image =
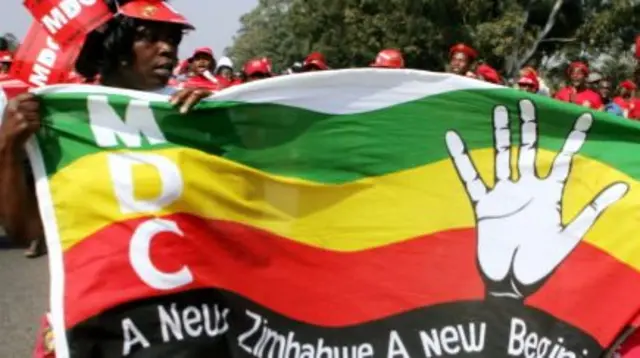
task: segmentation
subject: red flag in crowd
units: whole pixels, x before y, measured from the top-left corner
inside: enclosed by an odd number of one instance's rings
[[[4,76],[4,78],[0,80],[0,90],[3,96],[8,100],[28,91],[30,86],[24,82],[20,80],[9,78],[8,76]]]
[[[24,5],[32,15],[36,21],[43,25],[43,29],[54,39],[56,43],[63,47],[74,43],[83,39],[86,35],[106,22],[114,16],[103,0],[25,0]]]
[[[84,41],[84,37],[70,44],[63,48],[56,43],[52,37],[50,37],[41,24],[34,22],[31,27],[26,37],[15,56],[11,70],[11,77],[21,80],[31,86],[39,87],[52,84],[61,83],[66,80]]]

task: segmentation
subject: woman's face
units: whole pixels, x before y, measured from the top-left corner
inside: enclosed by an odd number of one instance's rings
[[[196,54],[193,58],[192,66],[192,70],[194,73],[201,74],[205,73],[207,71],[211,71],[214,66],[215,68],[215,60],[209,54],[199,53],[201,54]]]
[[[585,85],[586,81],[586,74],[584,70],[580,68],[576,67],[571,69],[570,74],[570,79],[573,86],[578,87]]]
[[[523,91],[531,93],[535,93],[537,92],[535,86],[531,84],[518,84],[518,88]]]
[[[10,62],[1,62],[0,65],[0,74],[4,74],[9,73],[10,68],[11,64]]]
[[[125,76],[132,81],[132,87],[141,90],[154,90],[166,86],[178,61],[178,47],[182,39],[183,33],[181,28],[172,24],[157,22],[146,22],[137,27],[133,45],[133,64],[125,67]]]
[[[220,75],[224,78],[228,80],[232,80],[233,78],[233,71],[232,69],[227,67],[224,67],[220,69]]]
[[[463,75],[469,70],[470,64],[469,58],[465,54],[461,52],[455,52],[451,58],[450,62],[450,66],[451,72],[456,74]]]

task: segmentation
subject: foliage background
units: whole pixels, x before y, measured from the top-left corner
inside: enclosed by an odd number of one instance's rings
[[[260,0],[257,8],[241,17],[242,27],[227,52],[238,64],[254,57],[267,56],[271,58],[276,69],[283,70],[313,51],[324,52],[331,67],[342,68],[367,66],[381,48],[399,48],[405,55],[408,67],[440,71],[446,67],[448,49],[453,43],[462,42],[470,44],[480,52],[482,61],[489,63],[508,78],[514,77],[523,65],[537,65],[551,83],[562,82],[564,69],[569,61],[579,59],[590,62],[592,67],[618,80],[630,77],[635,64],[632,54],[633,39],[640,30],[640,0]]]

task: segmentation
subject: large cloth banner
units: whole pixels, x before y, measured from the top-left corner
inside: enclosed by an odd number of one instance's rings
[[[617,117],[463,77],[418,71],[358,69],[286,76],[230,88],[199,104],[189,115],[180,115],[165,96],[90,86],[57,86],[41,89],[44,127],[29,147],[37,182],[37,192],[50,252],[52,321],[58,357],[90,358],[107,357],[405,358],[428,357],[599,357],[635,324],[640,307],[640,124]]]

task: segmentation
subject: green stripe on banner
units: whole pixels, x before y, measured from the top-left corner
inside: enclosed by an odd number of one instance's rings
[[[532,99],[540,108],[538,118],[541,148],[556,151],[562,146],[575,121],[587,109],[548,98],[507,89],[482,89],[447,92],[369,112],[342,115],[321,113],[282,105],[210,101],[201,103],[190,115],[180,115],[167,103],[152,102],[154,115],[169,143],[153,146],[147,143],[138,149],[184,146],[195,148],[272,174],[300,178],[317,182],[338,184],[412,168],[448,158],[444,138],[447,131],[458,130],[470,150],[493,147],[492,128],[492,113],[496,103],[505,104],[511,113],[514,137],[512,143],[518,143],[518,101],[524,98]],[[87,94],[45,94],[45,129],[39,136],[49,176],[82,157],[105,150],[97,146],[90,128],[86,105]],[[581,154],[612,166],[636,179],[640,179],[640,167],[634,165],[632,146],[640,140],[640,124],[600,112],[593,112],[596,119]],[[109,102],[122,119],[130,99],[124,96],[109,95]]]

